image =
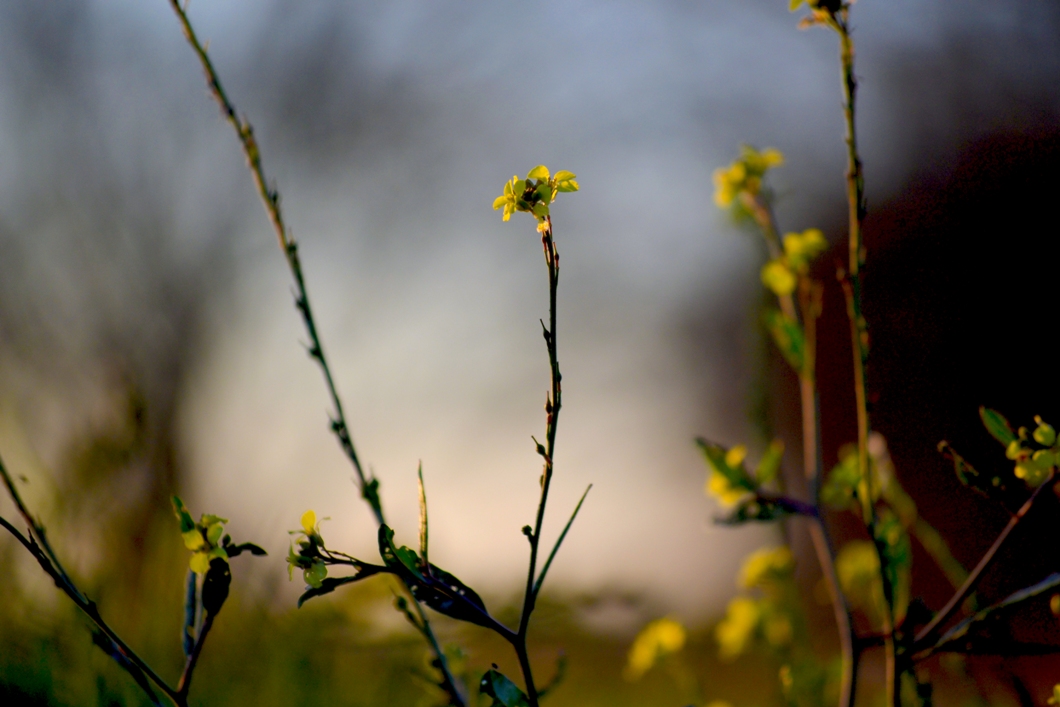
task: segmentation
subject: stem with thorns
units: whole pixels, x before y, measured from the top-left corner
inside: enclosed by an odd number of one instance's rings
[[[330,366],[326,358],[309,299],[297,246],[285,223],[280,204],[280,195],[277,189],[268,185],[252,126],[246,118],[240,118],[233,103],[229,99],[206,51],[197,36],[184,9],[178,0],[170,0],[170,4],[179,20],[186,38],[200,61],[212,96],[219,106],[225,118],[234,128],[243,150],[254,182],[277,236],[279,245],[286,259],[296,286],[295,301],[310,340],[308,353],[320,366],[333,407],[331,427],[344,453],[354,468],[362,497],[369,505],[378,524],[385,524],[385,519],[378,491],[378,480],[366,475],[356,450]],[[466,701],[450,669],[422,607],[414,597],[413,603],[422,627],[421,633],[426,637],[442,674],[442,688],[447,692],[452,706],[464,707]]]

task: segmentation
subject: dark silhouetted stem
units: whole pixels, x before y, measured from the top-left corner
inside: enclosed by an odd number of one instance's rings
[[[541,235],[545,260],[548,269],[550,306],[548,327],[544,333],[548,350],[551,378],[551,390],[546,402],[546,439],[543,470],[541,478],[541,493],[534,526],[528,537],[531,548],[524,599],[517,636],[513,643],[520,662],[530,707],[538,707],[538,697],[526,648],[526,639],[530,617],[535,607],[537,595],[535,588],[536,570],[540,539],[553,469],[557,424],[562,402],[562,387],[556,347],[557,295],[559,268],[559,256],[554,242],[551,218],[546,216],[546,226]]]
[[[1037,487],[1027,500],[1012,517],[962,585],[953,595],[943,608],[939,611],[927,625],[918,632],[914,640],[913,652],[926,648],[929,643],[933,641],[942,625],[948,620],[978,583],[984,571],[991,565],[1000,549],[1020,522],[1029,512],[1042,489],[1051,486],[1055,472],[1052,472],[1046,482]]]

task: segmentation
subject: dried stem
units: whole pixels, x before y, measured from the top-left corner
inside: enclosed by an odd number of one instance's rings
[[[218,103],[225,118],[234,128],[243,150],[254,182],[277,236],[279,245],[286,259],[296,287],[295,301],[309,338],[309,354],[320,366],[333,407],[331,428],[356,473],[361,495],[370,507],[379,525],[385,524],[385,519],[378,491],[378,481],[365,473],[356,450],[330,366],[326,358],[309,299],[297,246],[283,218],[278,190],[268,185],[252,126],[246,118],[241,118],[226,93],[204,47],[198,38],[183,7],[178,0],[169,1],[180,22],[187,41],[197,55],[213,98]],[[435,637],[422,606],[414,599],[415,610],[422,624],[422,632],[427,639],[442,674],[443,687],[455,707],[464,707],[466,701],[448,666],[448,662]]]

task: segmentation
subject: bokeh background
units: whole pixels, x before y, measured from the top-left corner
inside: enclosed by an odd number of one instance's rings
[[[549,662],[564,645],[572,660],[572,705],[683,699],[662,676],[629,687],[618,677],[629,638],[650,618],[671,613],[694,628],[691,651],[709,696],[773,700],[753,661],[718,669],[708,630],[735,589],[733,576],[748,551],[782,541],[782,528],[716,528],[694,436],[761,448],[771,431],[790,428],[785,380],[757,330],[759,245],[712,206],[710,171],[734,158],[739,142],[782,148],[788,160],[773,181],[784,228],[822,227],[834,243],[843,237],[842,129],[835,40],[823,31],[797,31],[784,2],[305,3],[198,1],[189,10],[235,103],[251,119],[302,254],[322,333],[362,456],[380,479],[387,512],[404,543],[416,537],[416,467],[422,459],[431,506],[433,558],[503,608],[517,597],[527,549],[519,528],[533,519],[539,464],[529,435],[541,433],[548,370],[537,319],[548,314],[545,269],[529,218],[503,224],[489,206],[506,178],[540,163],[577,172],[583,191],[559,200],[553,212],[562,260],[559,331],[565,398],[546,539],[553,537],[587,484],[595,486],[552,571],[538,659]],[[199,687],[208,702],[412,703],[423,694],[404,680],[423,652],[377,585],[292,612],[300,584],[283,576],[288,533],[308,507],[325,517],[328,543],[365,558],[374,556],[374,527],[327,426],[325,388],[306,354],[286,269],[229,127],[223,123],[166,2],[0,3],[0,451],[86,586],[160,665],[176,665],[183,555],[167,499],[179,492],[192,509],[228,516],[233,535],[265,545],[269,560],[236,560],[237,595],[208,650]],[[1047,372],[1056,250],[1053,221],[1060,108],[1060,10],[1040,1],[864,1],[854,9],[861,93],[859,120],[870,202],[868,310],[875,324],[877,426],[888,437],[903,481],[964,562],[972,564],[1004,517],[951,499],[961,493],[932,449],[940,437],[995,455],[976,428],[975,407],[984,402],[1022,419],[1056,408],[1057,385]],[[138,699],[125,678],[92,648],[82,622],[4,538],[0,677],[19,698],[74,705]],[[827,456],[853,437],[841,305],[832,297],[824,334],[836,353],[822,361]],[[472,645],[469,663],[485,666],[504,650],[442,622],[443,631]],[[1046,551],[1019,563],[1031,581],[1058,560]],[[937,604],[946,589],[930,573],[920,593]],[[589,665],[614,677],[593,682]]]

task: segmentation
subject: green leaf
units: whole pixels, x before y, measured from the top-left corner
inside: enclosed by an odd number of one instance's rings
[[[307,568],[303,569],[303,578],[308,585],[313,588],[319,588],[322,584],[323,580],[327,577],[327,566],[321,561],[315,561]]]
[[[224,527],[219,523],[207,525],[206,538],[211,545],[216,545],[219,541],[224,532]]]
[[[805,337],[802,329],[798,323],[786,316],[777,309],[770,309],[765,312],[764,323],[781,353],[795,371],[801,373],[804,365],[805,345]]]
[[[177,517],[180,521],[181,527],[181,532],[185,533],[191,530],[195,529],[196,525],[190,514],[185,507],[181,499],[176,496],[172,496],[172,503]]]
[[[820,491],[821,502],[825,505],[836,510],[846,510],[851,508],[854,504],[860,479],[857,454],[853,453],[841,457],[840,461],[830,472]]]
[[[527,176],[527,180],[549,180],[550,175],[549,171],[545,165],[538,165],[529,172]]]
[[[554,181],[559,182],[563,182],[570,181],[576,179],[576,175],[570,171],[564,170],[559,170],[553,175]]]
[[[425,572],[417,554],[407,547],[396,547],[393,541],[393,530],[384,524],[379,529],[380,552],[388,570],[400,576],[407,582],[414,597],[434,610],[453,618],[486,627],[495,628],[498,624],[489,614],[480,596],[452,574],[432,564],[428,564]]]
[[[570,192],[577,192],[580,188],[578,182],[573,179],[562,181],[556,182],[556,191],[565,193]]]
[[[417,580],[423,579],[420,569],[419,556],[412,550],[405,546],[397,547],[393,541],[394,531],[385,524],[381,524],[378,535],[380,554],[386,566],[400,573],[407,573]]]
[[[981,406],[979,412],[984,426],[991,435],[1006,447],[1012,442],[1018,439],[1006,418],[1000,413],[994,410]]]
[[[789,5],[789,11],[794,12],[802,5],[807,1],[805,0],[790,0]]]
[[[584,501],[592,487],[591,483],[585,491],[576,506],[570,518],[559,536],[542,569],[534,585],[533,593],[536,595],[540,591],[551,564],[580,510]]]
[[[483,677],[480,683],[480,693],[494,698],[490,707],[528,707],[529,703],[527,696],[507,677],[495,669],[490,669]]]
[[[696,442],[713,472],[723,475],[733,486],[754,492],[757,487],[755,483],[744,468],[742,462],[737,466],[732,466],[726,461],[727,450],[719,445],[710,442],[702,438],[697,438]]]
[[[755,480],[760,485],[766,484],[773,480],[778,474],[783,456],[784,444],[782,440],[778,438],[773,440],[770,444],[762,458],[755,473]]]

